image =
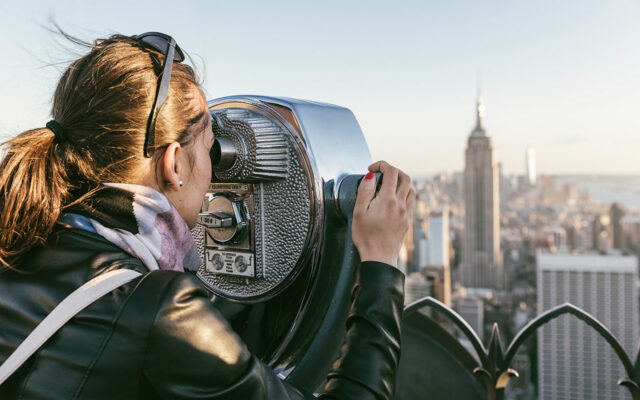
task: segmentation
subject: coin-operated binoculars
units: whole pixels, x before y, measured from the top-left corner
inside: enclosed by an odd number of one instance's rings
[[[298,387],[311,391],[317,389],[338,353],[345,331],[345,321],[350,305],[349,292],[360,260],[351,240],[350,225],[358,184],[371,159],[364,137],[352,112],[345,108],[327,104],[286,98],[255,96],[233,96],[212,100],[208,104],[213,120],[215,143],[211,152],[213,168],[212,181],[203,201],[198,227],[194,232],[204,261],[197,274],[214,296],[214,302],[253,352],[283,377]]]

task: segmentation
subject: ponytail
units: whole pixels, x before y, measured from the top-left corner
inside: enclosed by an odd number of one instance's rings
[[[143,49],[138,41],[128,36],[116,35],[89,44],[73,38],[60,30],[61,34],[73,42],[88,48],[88,53],[72,63],[63,73],[54,94],[49,128],[29,130],[0,145],[4,155],[0,163],[0,269],[19,269],[23,255],[32,248],[43,245],[54,230],[61,213],[91,197],[106,182],[136,183],[139,178],[140,168],[149,161],[143,155],[146,127],[157,89],[159,68],[162,64],[162,55]],[[173,142],[188,143],[197,130],[190,129],[195,117],[203,113],[201,98],[194,95],[194,88],[199,88],[194,70],[185,63],[176,63],[173,68],[168,96],[157,121],[155,137],[157,149]]]
[[[0,164],[0,267],[14,269],[20,256],[33,247],[43,244],[51,233],[69,193],[69,187],[67,174],[56,152],[53,132],[46,128],[28,130],[2,144],[5,154]]]

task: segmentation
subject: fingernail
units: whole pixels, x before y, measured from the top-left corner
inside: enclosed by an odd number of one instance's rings
[[[365,177],[365,180],[370,180],[374,178],[375,174],[371,172],[368,172]]]

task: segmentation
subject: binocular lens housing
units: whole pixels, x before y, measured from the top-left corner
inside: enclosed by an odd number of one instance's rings
[[[212,162],[213,170],[226,170],[231,168],[236,161],[238,152],[234,145],[233,141],[226,137],[221,137],[215,139],[210,155]]]

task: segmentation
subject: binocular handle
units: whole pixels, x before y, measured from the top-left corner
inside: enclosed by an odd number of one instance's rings
[[[346,219],[351,219],[357,198],[358,190],[360,183],[364,177],[364,175],[358,174],[346,175],[336,183],[334,191],[334,201],[336,213]],[[375,173],[377,183],[375,193],[377,194],[382,183],[382,174],[378,172],[379,173]]]

